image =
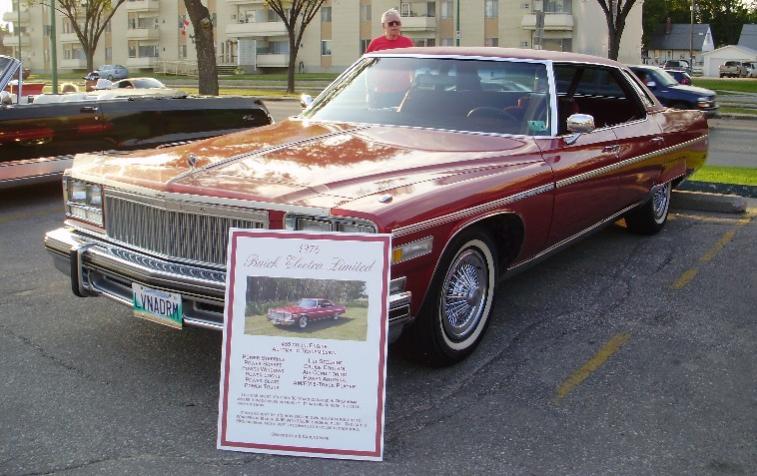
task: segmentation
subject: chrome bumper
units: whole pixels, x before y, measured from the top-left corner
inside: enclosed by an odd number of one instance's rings
[[[221,270],[180,263],[148,255],[79,232],[64,226],[46,233],[44,240],[45,248],[53,257],[56,268],[70,276],[73,294],[80,297],[104,296],[128,306],[132,306],[132,283],[135,282],[153,288],[181,294],[184,313],[184,324],[218,330],[223,328],[226,272]],[[414,320],[410,313],[411,294],[408,290],[391,294],[389,298],[389,341],[393,342],[400,334],[404,326]]]

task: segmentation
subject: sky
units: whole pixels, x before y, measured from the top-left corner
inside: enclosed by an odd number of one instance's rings
[[[0,18],[5,11],[12,11],[11,0],[0,0]],[[0,19],[0,24],[5,24],[5,22],[4,22]]]

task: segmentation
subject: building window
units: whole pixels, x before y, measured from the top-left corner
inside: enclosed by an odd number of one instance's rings
[[[571,52],[572,50],[572,39],[570,38],[560,39],[561,47],[561,51],[566,52]]]
[[[187,45],[180,45],[179,52],[181,58],[187,58]]]
[[[112,60],[112,47],[106,47],[105,50],[105,58],[108,62]]]
[[[361,39],[360,42],[360,53],[361,55],[365,53],[371,41],[370,39]]]
[[[498,0],[485,0],[485,18],[494,18],[498,17]]]
[[[543,5],[543,11],[546,13],[572,13],[572,0],[544,0]]]
[[[332,52],[331,51],[331,40],[322,40],[321,43],[321,55],[324,56],[331,56]]]
[[[360,8],[360,17],[361,21],[371,21],[372,19],[371,6],[370,4],[366,5],[361,5]]]
[[[107,24],[106,22],[105,30],[104,31],[108,33],[111,32],[111,23],[109,20]]]
[[[431,47],[435,46],[436,42],[437,41],[433,38],[422,38],[418,39],[413,39],[415,46],[424,47]]]
[[[486,38],[485,41],[485,46],[490,47],[497,47],[498,45],[498,38]]]
[[[453,7],[452,0],[442,0],[441,3],[441,18],[443,19],[447,19],[452,18],[453,11]]]
[[[321,21],[322,23],[331,22],[332,20],[332,7],[328,6],[325,6],[321,8]]]
[[[454,41],[453,38],[441,38],[440,41],[440,46],[452,46],[454,45]]]
[[[520,45],[522,47],[528,48],[527,47],[529,46],[529,42],[527,41],[522,41]]]
[[[435,17],[436,15],[436,2],[434,1],[429,1],[431,2],[427,2],[427,16],[430,17]]]

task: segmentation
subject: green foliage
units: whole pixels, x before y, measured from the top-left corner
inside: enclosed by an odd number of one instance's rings
[[[342,304],[362,300],[366,298],[364,281],[342,281],[338,280],[283,278],[259,277],[248,277],[246,298],[248,314],[264,314],[271,307],[296,303],[299,299],[307,297],[330,299],[338,304]]]
[[[736,93],[757,93],[757,80],[733,79],[716,79],[697,77],[693,77],[693,85],[696,86],[712,90],[719,94]]]

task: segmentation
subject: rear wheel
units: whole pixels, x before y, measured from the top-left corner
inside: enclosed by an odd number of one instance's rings
[[[403,337],[405,348],[418,357],[430,364],[440,366],[459,362],[472,352],[479,343],[488,325],[492,307],[497,273],[496,265],[497,261],[496,249],[490,236],[483,229],[476,228],[462,232],[450,246],[442,259],[429,288],[428,295],[416,323]]]
[[[652,191],[652,196],[648,201],[626,214],[625,219],[628,229],[634,233],[645,234],[654,234],[660,231],[666,222],[668,215],[670,203],[671,189],[671,181],[667,183],[655,186]]]

